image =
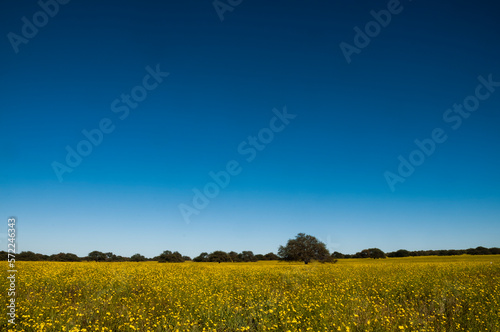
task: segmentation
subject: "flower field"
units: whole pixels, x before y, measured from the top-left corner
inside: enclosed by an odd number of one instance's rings
[[[240,263],[172,263],[160,264],[156,262],[133,263],[55,262],[17,262],[16,329],[9,325],[10,331],[500,331],[500,255],[494,256],[473,256],[394,258],[380,260],[358,259],[342,259],[336,264],[307,264],[274,262]],[[6,299],[8,284],[6,263],[2,273],[2,298]],[[0,319],[0,330],[7,331],[7,317],[4,313]]]

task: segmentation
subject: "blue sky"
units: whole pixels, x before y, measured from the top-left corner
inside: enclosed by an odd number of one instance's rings
[[[386,251],[500,246],[500,158],[498,152],[500,144],[500,64],[498,5],[491,2],[441,1],[355,1],[244,1],[224,12],[217,11],[211,1],[146,2],[124,1],[117,6],[97,1],[70,1],[64,4],[48,1],[49,16],[36,1],[6,1],[0,5],[0,19],[4,39],[0,44],[2,101],[0,111],[0,215],[18,217],[18,249],[45,253],[72,252],[82,256],[95,249],[127,256],[138,252],[149,257],[170,249],[192,256],[212,250],[271,252],[301,231],[318,237],[332,250],[351,253],[373,246]],[[208,173],[225,171],[230,161],[236,162],[239,172],[205,204],[187,217],[180,206],[193,208],[194,188],[202,191],[213,180]],[[426,156],[414,140],[427,142],[438,127],[447,138]],[[372,36],[347,59],[340,46],[342,42],[356,48],[356,27]],[[409,176],[399,174],[400,157],[418,162]],[[68,149],[77,150],[85,154],[74,168],[66,162]],[[466,100],[475,109],[462,115],[452,109]],[[109,133],[95,134],[95,145],[81,131],[102,130],[102,122]],[[269,123],[286,109],[291,118],[272,122],[282,130],[272,131]],[[376,23],[372,12],[391,14],[388,24]],[[387,171],[405,181],[388,183]],[[240,146],[256,152],[251,162]],[[54,164],[71,168],[71,172],[55,171]],[[24,26],[38,21],[37,34]],[[6,224],[0,239],[6,248]],[[251,147],[252,136],[261,142]]]

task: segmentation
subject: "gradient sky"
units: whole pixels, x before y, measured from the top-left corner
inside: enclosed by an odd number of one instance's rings
[[[61,6],[36,35],[17,45],[17,54],[9,39],[9,32],[22,37],[23,18],[44,20],[37,1],[5,1],[0,4],[1,41],[0,176],[0,214],[5,223],[0,239],[6,249],[7,217],[16,215],[18,250],[46,253],[71,252],[83,257],[93,249],[128,256],[138,252],[150,258],[168,249],[192,256],[216,250],[269,253],[301,231],[319,237],[331,251],[353,253],[374,246],[386,251],[500,246],[500,86],[456,129],[442,115],[476,91],[479,76],[500,82],[500,5],[492,1],[401,1],[398,14],[347,62],[339,45],[343,42],[354,45],[355,27],[362,29],[374,19],[370,12],[388,9],[388,1],[243,1],[220,18],[211,1],[131,1],[111,2],[75,0]],[[209,173],[224,170],[229,160],[237,160],[242,171],[187,223],[180,213],[179,204],[192,204],[193,188],[202,189],[211,180]],[[387,171],[397,174],[400,155],[407,158],[417,147],[414,141],[428,139],[435,128],[442,128],[448,138],[402,183],[397,183],[392,191],[383,174]],[[114,127],[81,163],[59,181],[52,163],[65,163],[67,145],[74,149],[84,137],[82,130],[94,130],[107,117]],[[269,125],[275,110],[284,109],[297,116],[249,162],[237,147]],[[122,119],[111,104],[132,91],[155,66],[170,74]]]

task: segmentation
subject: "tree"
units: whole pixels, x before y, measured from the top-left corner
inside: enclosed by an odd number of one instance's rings
[[[76,254],[70,253],[66,253],[64,257],[65,260],[68,261],[81,261],[80,256],[79,258]]]
[[[130,257],[131,262],[132,261],[138,262],[145,261],[146,261],[146,258],[142,255],[138,253],[135,254]]]
[[[372,248],[368,249],[365,249],[355,254],[354,258],[371,258],[375,259],[382,258],[386,258],[386,257],[385,253],[381,250],[377,248]]]
[[[62,253],[52,255],[48,258],[52,261],[69,262],[73,262],[80,261],[80,259],[77,255],[70,253],[64,253],[60,252]]]
[[[194,258],[193,259],[194,262],[207,262],[208,260],[208,253],[206,252],[202,252],[200,255]]]
[[[49,258],[49,256],[40,254],[39,253],[35,253],[31,251],[23,251],[18,254],[16,254],[15,259],[18,261],[41,261],[48,260]]]
[[[488,255],[490,254],[490,250],[487,248],[480,246],[476,248],[475,247],[476,254],[479,255]]]
[[[173,262],[175,263],[180,262],[184,262],[183,256],[177,251],[173,252],[169,251],[170,250],[166,250],[159,256],[155,258],[157,258],[159,262]]]
[[[343,258],[345,258],[345,255],[339,252],[335,251],[332,253],[332,257],[336,259]]]
[[[131,260],[129,259],[131,258],[120,256],[122,255],[113,255],[113,256],[112,260],[118,262],[122,262]]]
[[[354,256],[354,258],[367,258],[369,257],[369,253],[367,249],[362,250],[361,252],[357,252]]]
[[[257,260],[255,256],[252,251],[243,251],[243,252],[238,255],[238,256],[242,262],[253,262],[257,261]]]
[[[493,248],[489,248],[490,253],[494,255],[499,254],[500,254],[500,248],[494,247]]]
[[[222,251],[214,251],[208,255],[208,261],[211,262],[219,262],[217,263],[226,262],[230,262],[231,260],[229,256],[226,252]]]
[[[318,240],[314,236],[303,234],[305,233],[299,233],[295,239],[290,239],[285,247],[280,246],[278,251],[278,255],[282,260],[289,261],[303,261],[306,265],[313,259],[321,261],[326,259],[330,255],[326,245]]]
[[[107,255],[106,254],[99,251],[94,251],[88,254],[88,258],[89,260],[98,261],[105,261],[107,257]]]
[[[279,257],[275,254],[272,252],[265,254],[264,256],[265,260],[279,260]]]
[[[230,251],[232,252],[228,252],[230,253],[228,254],[232,262],[238,262],[240,261],[238,255],[239,254],[234,251]]]
[[[386,258],[386,256],[384,252],[381,249],[377,248],[370,248],[369,251],[369,257],[374,259],[385,258]]]
[[[400,249],[395,252],[394,257],[408,257],[410,256],[410,252],[408,250],[402,249]]]

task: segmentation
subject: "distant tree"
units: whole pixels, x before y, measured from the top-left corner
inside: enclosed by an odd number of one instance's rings
[[[229,262],[231,261],[229,256],[226,252],[222,251],[214,251],[208,255],[208,261],[211,262],[219,262],[217,263],[225,262]]]
[[[110,261],[111,262],[116,261],[120,261],[120,259],[116,255],[111,252],[107,252],[106,254],[105,252],[106,260],[106,261]],[[124,257],[120,258],[123,259],[123,258]]]
[[[266,260],[279,260],[279,256],[278,256],[272,252],[265,254],[264,256]]]
[[[369,253],[368,249],[365,249],[361,251],[356,253],[354,256],[354,258],[369,258]]]
[[[345,255],[339,252],[335,251],[334,251],[331,256],[336,259],[343,258],[345,258]]]
[[[452,250],[448,250],[448,255],[461,255],[465,254],[465,250],[460,250],[450,249]]]
[[[202,252],[200,255],[194,258],[193,259],[194,262],[207,262],[208,260],[208,253],[206,252]]]
[[[476,249],[472,248],[470,248],[466,250],[466,254],[471,255],[475,255],[477,254]]]
[[[490,253],[494,255],[500,254],[500,248],[492,247],[494,248],[489,248]]]
[[[173,252],[166,250],[161,255],[157,257],[159,262],[168,262],[177,263],[184,262],[183,256],[177,251]]]
[[[130,257],[131,262],[132,261],[137,262],[146,261],[146,258],[142,255],[138,253],[135,254]]]
[[[35,253],[31,251],[23,251],[15,255],[15,260],[20,261],[33,261],[38,260]]]
[[[449,250],[437,250],[436,252],[438,256],[445,256],[449,255]]]
[[[64,258],[65,258],[66,261],[81,261],[81,258],[79,257],[75,254],[71,253],[66,253]]]
[[[410,254],[408,255],[415,257],[422,256],[422,251],[410,251]]]
[[[171,262],[184,262],[183,256],[177,251],[176,251],[172,253],[172,260],[169,261]]]
[[[105,261],[107,257],[107,255],[106,254],[99,251],[93,251],[88,254],[88,259],[91,260],[98,262],[99,261]]]
[[[239,262],[240,260],[238,253],[234,252],[236,251],[232,251],[228,253],[229,256],[231,261],[234,262]]]
[[[49,256],[37,253],[35,253],[31,251],[23,251],[18,254],[15,255],[15,260],[20,261],[42,261],[49,260]]]
[[[185,261],[191,261],[191,258],[188,256],[184,256],[186,255],[182,256],[182,259]]]
[[[488,255],[490,254],[490,250],[487,248],[480,246],[475,248],[477,256],[478,255]]]
[[[267,260],[267,259],[264,255],[260,254],[256,254],[255,257],[258,261],[260,261]]]
[[[252,251],[243,251],[242,253],[238,255],[240,258],[242,262],[253,262],[257,261],[257,260],[255,256]]]
[[[384,252],[381,249],[377,248],[370,248],[369,251],[369,257],[375,259],[386,258],[386,256]]]
[[[61,252],[62,253],[50,255],[49,258],[50,261],[54,261],[61,262],[65,261],[63,255],[65,254]]]
[[[394,254],[394,257],[408,257],[410,256],[410,252],[408,250],[402,249],[397,250]]]
[[[321,261],[325,259],[330,255],[328,250],[325,244],[321,242],[313,236],[304,234],[305,233],[299,233],[295,239],[289,239],[286,246],[280,246],[278,251],[278,255],[282,260],[289,261],[303,261],[306,265],[313,259]]]
[[[377,248],[371,248],[369,249],[365,249],[360,252],[356,253],[356,258],[371,258],[375,259],[382,258],[386,258],[386,257],[385,253],[381,250]]]
[[[74,262],[82,260],[76,255],[71,253],[64,253],[60,252],[62,253],[51,255],[49,258],[49,260],[53,261],[68,262]]]

